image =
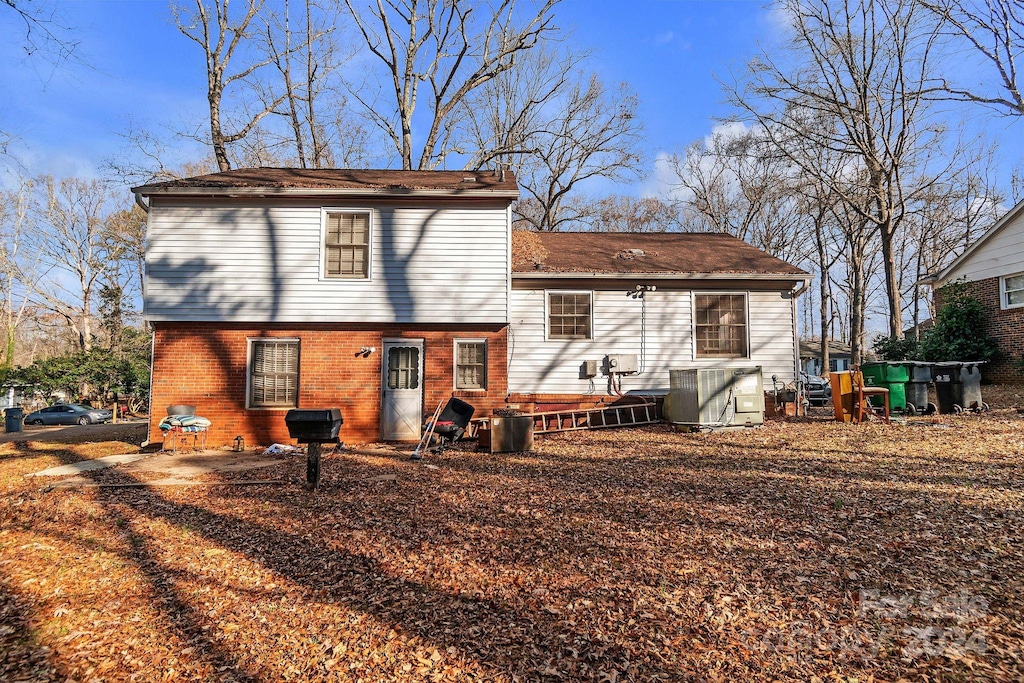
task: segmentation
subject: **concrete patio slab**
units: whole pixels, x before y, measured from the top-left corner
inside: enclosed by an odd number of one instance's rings
[[[54,477],[74,475],[84,472],[108,468],[120,464],[132,463],[147,458],[152,454],[146,453],[131,454],[108,456],[50,468],[27,476],[46,477]]]

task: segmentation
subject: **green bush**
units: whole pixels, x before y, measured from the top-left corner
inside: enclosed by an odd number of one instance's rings
[[[969,293],[967,285],[960,280],[947,285],[940,290],[944,303],[937,316],[935,325],[923,337],[920,344],[920,354],[923,360],[934,362],[945,361],[991,361],[997,359],[1000,353],[996,341],[983,332],[984,312],[979,301]]]
[[[917,340],[910,338],[899,338],[893,337],[879,336],[874,339],[872,347],[875,353],[881,360],[899,361],[902,360],[920,360],[920,345]]]

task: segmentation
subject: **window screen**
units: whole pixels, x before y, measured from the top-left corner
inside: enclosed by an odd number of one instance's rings
[[[456,343],[456,389],[474,389],[486,389],[486,341],[461,341]]]
[[[565,294],[561,293],[548,293],[549,339],[591,339],[591,330],[592,298],[590,293]]]
[[[697,357],[747,357],[747,347],[746,297],[742,294],[728,295],[695,295]]]
[[[299,341],[253,340],[251,348],[250,390],[250,407],[297,407],[297,401],[299,358]]]
[[[369,213],[350,213],[332,212],[327,214],[325,237],[325,260],[324,273],[326,277],[337,278],[368,278],[369,234]]]

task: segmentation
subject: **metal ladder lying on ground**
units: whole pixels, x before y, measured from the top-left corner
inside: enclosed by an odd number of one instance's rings
[[[655,403],[651,402],[587,409],[533,413],[527,415],[535,419],[534,434],[544,434],[580,430],[638,426],[660,422]]]

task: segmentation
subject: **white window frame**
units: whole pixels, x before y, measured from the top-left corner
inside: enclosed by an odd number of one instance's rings
[[[694,361],[721,359],[722,360],[740,360],[752,358],[751,336],[750,295],[749,291],[719,291],[691,290],[691,322],[692,356]],[[699,342],[697,329],[698,325],[696,300],[698,296],[744,296],[746,354],[742,356],[721,355],[723,356],[698,355],[698,348]]]
[[[320,231],[318,251],[319,257],[319,280],[323,282],[338,283],[348,283],[371,282],[373,278],[373,268],[375,224],[374,210],[367,208],[343,207],[322,207],[320,218]],[[327,216],[333,213],[356,214],[367,214],[368,235],[367,254],[367,277],[347,277],[329,276],[326,272],[326,246]]]
[[[301,339],[293,337],[247,337],[247,350],[245,372],[246,377],[245,392],[245,409],[255,411],[286,411],[298,407],[301,390],[301,360],[302,356]],[[290,407],[284,406],[252,406],[252,362],[253,344],[259,342],[293,342],[298,344],[298,365],[296,375],[296,395],[295,406]]]
[[[488,368],[489,364],[489,346],[487,338],[455,338],[453,342],[453,390],[463,392],[473,392],[486,393],[488,390],[489,376]],[[484,344],[484,365],[483,386],[478,388],[470,388],[460,387],[458,375],[459,362],[458,353],[460,344],[477,344],[475,343]]]
[[[544,311],[545,341],[571,342],[594,341],[595,314],[595,298],[593,290],[576,290],[544,289]],[[590,328],[586,337],[581,338],[577,337],[560,337],[554,338],[551,336],[550,321],[550,294],[567,295],[588,295],[590,300]]]
[[[999,286],[1000,308],[1006,310],[1020,308],[1024,308],[1024,302],[1012,304],[1008,302],[1008,297],[1007,280],[1011,278],[1024,277],[1024,272],[1020,272],[999,277]]]

